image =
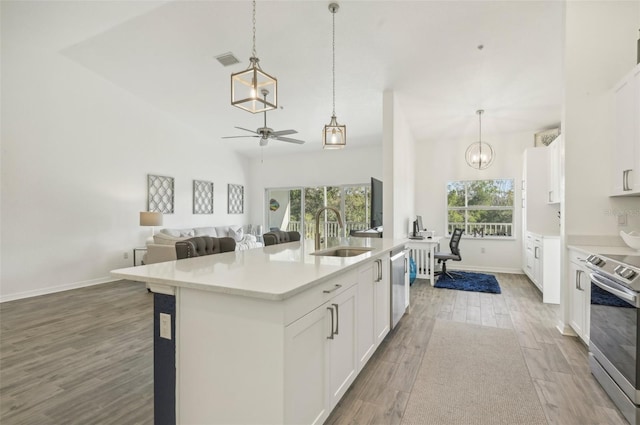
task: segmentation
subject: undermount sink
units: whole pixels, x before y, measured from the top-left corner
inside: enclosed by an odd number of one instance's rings
[[[341,257],[351,257],[359,255],[364,254],[373,250],[373,248],[347,247],[337,247],[327,250],[321,251],[317,251],[311,254],[312,255],[322,256]]]

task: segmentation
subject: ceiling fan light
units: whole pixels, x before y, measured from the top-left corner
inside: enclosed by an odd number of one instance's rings
[[[264,72],[259,66],[259,58],[252,57],[250,60],[251,64],[249,68],[245,70],[231,75],[231,104],[244,110],[254,113],[277,109],[277,79]],[[268,96],[260,96],[266,88]]]
[[[323,149],[343,149],[346,145],[346,125],[342,125],[338,124],[337,120],[335,115],[333,115],[329,124],[324,126],[322,138],[323,142]]]

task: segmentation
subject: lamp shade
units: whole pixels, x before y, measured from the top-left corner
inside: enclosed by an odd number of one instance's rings
[[[140,212],[140,226],[159,226],[163,224],[163,216],[161,212]]]

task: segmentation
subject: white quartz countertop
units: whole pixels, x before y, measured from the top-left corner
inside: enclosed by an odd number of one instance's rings
[[[639,255],[638,251],[635,250],[627,246],[610,246],[588,245],[568,245],[569,249],[577,250],[587,254],[614,255]]]
[[[314,240],[308,240],[244,250],[114,270],[110,272],[114,277],[173,287],[183,287],[271,300],[283,300],[321,283],[361,264],[389,253],[392,249],[405,246],[407,239],[363,238],[335,238],[328,241],[320,250],[337,246],[368,247],[372,251],[353,257],[335,257],[311,255],[314,251]]]

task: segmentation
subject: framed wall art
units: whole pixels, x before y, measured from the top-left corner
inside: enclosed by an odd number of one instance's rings
[[[243,214],[244,204],[244,189],[242,185],[228,184],[228,214]]]
[[[213,214],[214,186],[213,182],[197,180],[193,180],[193,214]]]
[[[148,174],[148,212],[160,212],[164,214],[174,214],[174,178],[165,176],[154,175]]]

